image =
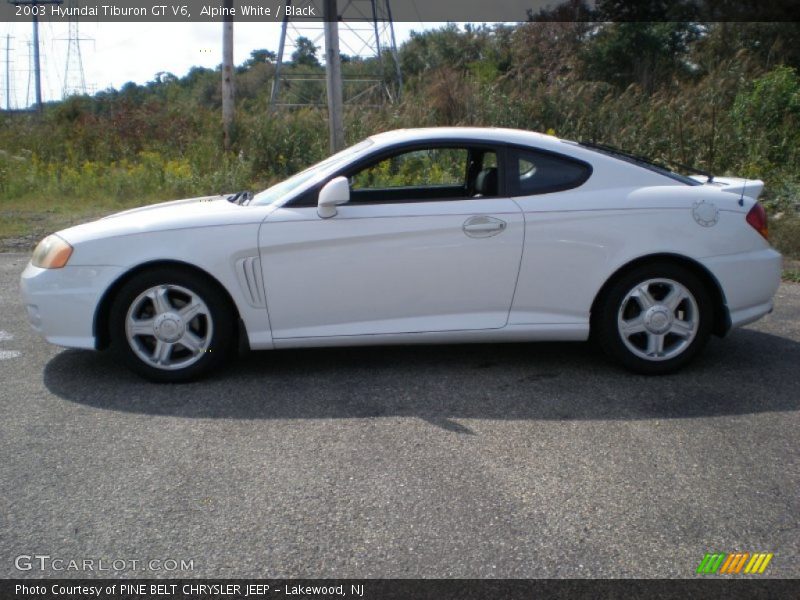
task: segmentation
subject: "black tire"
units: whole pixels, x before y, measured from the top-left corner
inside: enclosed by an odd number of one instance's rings
[[[672,373],[690,362],[702,349],[710,337],[714,316],[714,306],[710,293],[701,279],[690,270],[678,264],[667,261],[659,261],[632,268],[615,279],[604,291],[595,306],[592,316],[592,336],[607,356],[629,370],[640,374],[653,375]],[[679,284],[689,291],[695,303],[688,299],[678,307],[677,312],[669,310],[673,318],[677,314],[682,316],[696,312],[697,326],[693,338],[687,336],[685,341],[669,331],[665,334],[655,332],[665,336],[664,349],[672,348],[676,354],[668,358],[668,351],[661,357],[645,358],[636,353],[629,344],[641,352],[648,352],[647,339],[653,332],[647,329],[640,334],[628,334],[626,343],[618,325],[618,319],[631,309],[632,299],[627,296],[638,286],[651,280],[670,280]],[[655,282],[649,288],[656,300],[660,285],[667,292],[671,289],[668,283],[662,284]],[[647,314],[646,310],[640,309],[643,319]],[[639,316],[634,314],[633,319]]]
[[[206,277],[178,267],[168,267],[162,266],[138,273],[123,285],[114,298],[110,312],[109,321],[111,349],[129,369],[149,380],[161,383],[180,383],[199,379],[222,365],[231,354],[237,340],[237,330],[234,310],[229,299],[216,283]],[[187,319],[184,330],[194,327],[204,328],[205,334],[201,349],[192,354],[177,341],[177,345],[171,344],[170,358],[174,353],[188,355],[184,360],[193,362],[182,367],[180,359],[170,368],[157,366],[157,362],[145,360],[140,354],[149,352],[149,345],[155,346],[158,341],[155,335],[129,338],[125,325],[129,310],[135,310],[133,304],[142,305],[142,293],[162,286],[170,291],[170,306],[177,305],[184,291],[188,291],[205,304],[203,313],[192,320]],[[191,300],[193,296],[184,296]]]

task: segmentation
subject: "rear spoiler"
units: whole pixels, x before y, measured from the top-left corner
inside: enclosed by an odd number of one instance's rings
[[[718,187],[723,191],[735,194],[741,197],[746,196],[756,201],[764,190],[764,181],[755,179],[755,180],[731,177],[723,177],[715,176],[712,181],[707,181],[707,178],[694,174],[691,178],[710,186]]]

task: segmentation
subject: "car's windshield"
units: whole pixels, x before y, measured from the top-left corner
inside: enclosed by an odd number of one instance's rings
[[[251,205],[268,205],[280,200],[319,174],[337,165],[345,162],[354,156],[360,153],[373,144],[372,139],[367,139],[345,149],[275,185],[270,187],[254,196]]]

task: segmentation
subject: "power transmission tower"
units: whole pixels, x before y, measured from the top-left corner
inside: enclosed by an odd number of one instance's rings
[[[344,103],[376,106],[386,102],[395,102],[399,100],[402,83],[402,77],[394,32],[390,0],[340,0],[333,10],[333,17],[324,17],[325,23],[293,18],[288,14],[308,14],[309,8],[316,15],[325,14],[326,0],[284,0],[280,8],[283,19],[270,102],[270,108],[284,107],[325,106],[323,97],[327,76],[318,71],[299,68],[286,58],[289,53],[300,49],[307,39],[316,48],[328,30],[327,22],[338,23],[338,35],[340,47],[350,65],[344,69],[348,74],[341,75]]]
[[[42,107],[41,74],[40,48],[39,39],[39,23],[38,14],[35,9],[32,16],[33,28],[33,52],[35,83],[35,106],[37,111],[41,113]],[[25,5],[35,7],[45,5],[63,4],[63,0],[8,0],[9,3],[15,6]]]
[[[68,42],[62,93],[65,98],[74,94],[78,94],[82,95],[88,93],[81,51],[81,41],[94,41],[94,38],[80,37],[79,32],[79,24],[77,18],[70,16],[68,25],[69,29],[68,38],[60,38],[60,41],[66,41]],[[70,8],[78,9],[80,4],[80,0],[69,0]]]

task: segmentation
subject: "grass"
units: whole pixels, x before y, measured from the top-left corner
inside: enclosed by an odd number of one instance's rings
[[[146,204],[173,199],[172,197],[151,196],[147,198],[135,197],[124,200],[111,200],[99,198],[60,198],[49,200],[36,199],[5,201],[0,205],[0,251],[31,251],[40,239],[53,232],[130,208]]]
[[[259,179],[250,175],[251,165],[235,157],[211,157],[190,159],[185,156],[170,156],[178,151],[164,149],[165,154],[151,150],[143,150],[117,160],[90,160],[73,157],[42,159],[38,155],[22,150],[12,153],[0,150],[0,249],[27,249],[42,236],[75,224],[130,208],[167,200],[248,189],[263,189]],[[199,143],[200,151],[206,147]]]

